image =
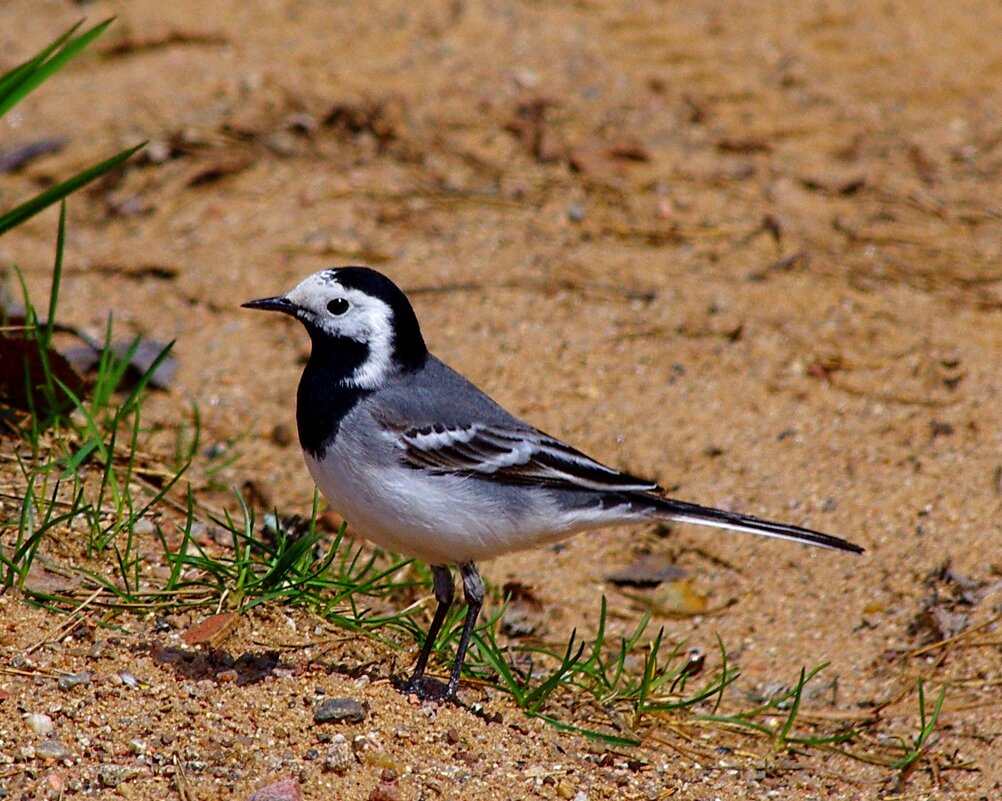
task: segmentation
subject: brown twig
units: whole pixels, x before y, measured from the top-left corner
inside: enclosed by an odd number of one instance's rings
[[[937,649],[951,645],[961,640],[1002,620],[1002,613],[976,626],[967,629],[960,633],[908,652],[908,657],[915,657],[920,656]]]
[[[99,587],[74,609],[69,613],[67,618],[57,625],[53,627],[38,641],[27,649],[25,653],[30,654],[37,650],[50,640],[61,638],[64,634],[73,629],[82,621],[76,616],[94,601],[101,593],[105,591],[105,587]]]

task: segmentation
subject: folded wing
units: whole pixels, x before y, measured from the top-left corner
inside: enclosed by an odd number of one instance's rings
[[[411,467],[445,475],[461,475],[508,484],[546,486],[561,489],[597,492],[596,501],[609,508],[630,508],[643,517],[690,523],[779,538],[832,549],[860,553],[864,549],[841,538],[797,526],[679,501],[666,497],[657,484],[616,470],[598,462],[570,446],[535,429],[493,424],[474,424],[459,426],[432,424],[398,431],[397,438],[404,462]]]
[[[403,450],[403,458],[408,465],[437,473],[467,475],[509,484],[537,484],[568,489],[621,492],[647,492],[659,489],[655,483],[621,472],[597,462],[574,448],[535,429],[478,424],[451,427],[439,424],[406,429],[399,434],[398,442]]]

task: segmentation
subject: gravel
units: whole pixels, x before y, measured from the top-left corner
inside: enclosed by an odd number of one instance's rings
[[[314,720],[318,723],[334,722],[339,723],[361,723],[367,716],[367,709],[359,702],[351,698],[342,697],[325,700],[318,705],[314,713]]]

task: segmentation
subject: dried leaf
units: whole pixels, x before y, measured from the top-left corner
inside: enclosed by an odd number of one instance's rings
[[[46,397],[42,389],[45,385],[45,373],[40,345],[35,341],[22,336],[0,335],[0,404],[27,411],[33,409],[44,413],[47,407]],[[44,351],[49,370],[54,379],[63,383],[75,391],[79,391],[84,384],[84,380],[64,357],[55,350],[49,349]]]
[[[199,645],[206,645],[212,649],[219,648],[229,635],[237,622],[238,615],[232,611],[211,616],[203,620],[186,630],[181,636],[183,642],[190,646]]]
[[[632,599],[640,602],[658,614],[670,617],[690,617],[706,613],[708,609],[708,597],[696,591],[691,581],[686,579],[671,582],[652,594],[639,595],[633,594],[627,595]]]

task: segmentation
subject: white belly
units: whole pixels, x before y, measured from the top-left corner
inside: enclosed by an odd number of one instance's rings
[[[578,531],[611,522],[593,513],[569,516],[558,511],[553,503],[540,496],[532,499],[520,492],[486,493],[477,480],[453,476],[434,476],[399,465],[360,464],[335,446],[328,451],[324,460],[319,462],[308,453],[304,454],[309,472],[326,500],[357,532],[383,548],[433,564],[454,564],[477,560],[559,539]]]

